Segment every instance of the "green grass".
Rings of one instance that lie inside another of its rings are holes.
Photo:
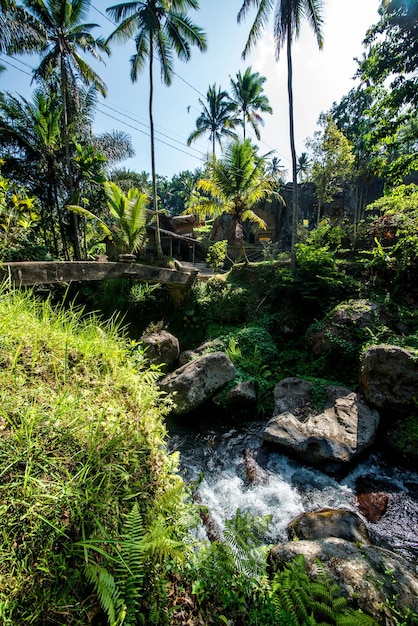
[[[177,474],[177,458],[168,456],[165,446],[166,433],[163,418],[167,410],[155,383],[157,372],[144,369],[131,359],[129,344],[113,321],[104,325],[94,316],[84,317],[81,310],[53,310],[49,302],[36,301],[30,292],[10,290],[3,285],[0,293],[0,624],[87,624],[94,612],[103,610],[99,603],[103,598],[87,576],[90,566],[99,566],[117,581],[120,570],[110,547],[122,537],[126,518],[135,506],[141,513],[144,537],[152,537],[156,527],[165,540],[173,541],[182,530],[181,523],[175,531],[174,524],[183,514],[183,485]],[[143,558],[152,579],[153,560]]]

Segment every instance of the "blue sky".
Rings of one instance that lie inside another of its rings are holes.
[[[188,148],[186,143],[200,111],[199,98],[204,99],[208,86],[215,83],[228,91],[231,77],[250,66],[266,78],[265,91],[273,108],[273,115],[264,115],[265,125],[261,129],[260,153],[266,153],[273,149],[286,169],[290,170],[286,60],[284,51],[278,63],[275,59],[271,27],[267,30],[250,56],[244,62],[241,56],[252,21],[252,14],[239,27],[235,19],[243,0],[200,0],[201,10],[190,14],[194,21],[205,29],[209,48],[204,54],[193,48],[190,63],[176,62],[174,79],[171,88],[161,85],[158,70],[155,79],[154,119],[156,130],[156,160],[158,173],[169,177],[183,170],[201,166],[210,147],[209,140],[202,139]],[[379,0],[325,0],[324,49],[319,51],[314,37],[308,26],[304,26],[293,50],[295,124],[296,143],[298,155],[305,149],[305,140],[314,133],[319,115],[349,91],[355,84],[352,78],[356,70],[355,57],[361,57],[364,50],[361,43],[368,27],[378,20]],[[100,98],[93,130],[98,133],[115,129],[122,130],[131,136],[136,155],[122,165],[137,171],[150,171],[150,148],[148,114],[148,80],[145,72],[134,85],[130,80],[129,59],[135,48],[133,44],[113,46],[111,58],[106,59],[106,64],[94,66],[108,86],[107,99]],[[30,66],[36,67],[36,58],[9,59],[2,57],[14,65],[0,75],[0,88],[30,98]],[[101,25],[95,32],[107,37],[114,28],[104,13],[107,7],[118,3],[106,0],[92,0],[89,21]]]

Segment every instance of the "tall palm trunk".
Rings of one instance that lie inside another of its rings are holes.
[[[153,37],[151,32],[150,37],[150,51],[149,74],[150,87],[149,102],[150,135],[151,141],[151,162],[152,184],[153,208],[155,219],[155,240],[157,256],[160,260],[163,256],[159,223],[157,188],[156,170],[155,161],[155,141],[154,132],[153,109],[153,93],[154,89],[153,80]]]
[[[61,54],[61,89],[63,113],[63,128],[66,163],[67,183],[70,197],[68,201],[73,202],[73,197],[74,191],[72,171],[70,152],[69,148],[68,127],[68,107],[66,74],[63,56]],[[70,212],[70,220],[74,251],[75,260],[81,260],[81,251],[78,232],[78,217],[74,212]]]
[[[292,166],[293,189],[292,194],[292,218],[291,241],[291,268],[293,272],[296,265],[296,251],[297,235],[298,213],[298,196],[297,173],[297,160],[295,144],[294,127],[293,89],[292,57],[291,52],[292,39],[290,22],[289,22],[287,38],[287,55],[288,77],[288,91],[289,113],[290,139]]]

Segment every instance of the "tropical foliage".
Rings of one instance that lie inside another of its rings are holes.
[[[374,170],[388,178],[394,185],[399,184],[407,173],[418,169],[417,130],[418,81],[416,70],[418,62],[418,8],[415,2],[407,0],[391,0],[382,3],[379,9],[380,19],[378,23],[370,28],[366,36],[365,43],[368,49],[364,59],[360,63],[358,72],[363,82],[367,82],[371,86],[372,102],[370,109],[372,122],[367,142],[375,147]]]
[[[229,97],[227,92],[213,84],[208,89],[206,96],[206,102],[200,99],[198,100],[203,110],[196,121],[196,128],[190,135],[187,142],[189,146],[195,141],[208,132],[212,147],[212,156],[215,157],[216,141],[222,146],[222,138],[236,138],[237,136],[234,129],[241,123],[236,113],[236,104]]]
[[[330,203],[338,191],[342,191],[348,184],[353,174],[353,169],[355,158],[351,144],[338,128],[332,118],[322,118],[321,123],[323,131],[317,131],[311,140],[307,140],[306,145],[310,149],[312,156],[311,178],[315,185],[316,195],[318,203],[317,218],[317,225],[319,226],[322,209],[325,203]]]
[[[173,52],[182,60],[187,62],[190,58],[192,45],[196,46],[202,51],[206,49],[206,40],[203,30],[191,21],[187,13],[189,9],[197,10],[199,5],[197,0],[173,0],[169,2],[162,0],[145,0],[147,1],[122,3],[109,8],[107,12],[119,24],[107,41],[125,41],[135,37],[136,53],[130,58],[131,68],[131,80],[136,83],[148,60],[150,85],[149,106],[151,149],[152,201],[155,215],[157,251],[161,258],[162,253],[159,229],[157,187],[157,182],[155,158],[155,142],[153,108],[153,77],[154,57],[160,62],[162,80],[167,86],[171,84],[174,70],[173,65]]]
[[[296,258],[297,226],[298,222],[298,200],[297,159],[294,130],[293,92],[292,43],[299,36],[302,19],[306,19],[314,31],[320,49],[323,43],[322,34],[322,25],[323,21],[322,12],[323,4],[322,0],[277,0],[277,2],[261,0],[244,0],[238,15],[238,22],[242,21],[253,6],[256,8],[256,16],[250,31],[246,45],[243,52],[243,57],[246,57],[261,35],[275,4],[274,19],[274,32],[276,56],[278,59],[282,49],[286,44],[287,52],[288,90],[289,112],[290,142],[292,163],[292,179],[293,183],[292,200],[292,232],[291,255],[292,268],[295,268]]]
[[[246,138],[246,121],[250,124],[257,138],[260,139],[259,124],[265,124],[259,112],[272,114],[273,112],[268,100],[267,96],[263,94],[263,86],[266,79],[257,72],[252,72],[252,68],[250,67],[245,70],[244,74],[238,72],[235,79],[231,78],[232,96],[237,105],[238,110],[242,115],[242,121],[244,141]]]
[[[95,39],[91,32],[98,25],[83,23],[90,6],[90,0],[65,0],[59,3],[52,0],[25,0],[25,6],[34,19],[40,32],[45,34],[45,42],[39,47],[40,63],[34,73],[34,78],[58,89],[61,97],[63,142],[65,153],[65,175],[67,184],[68,202],[74,202],[74,175],[70,151],[69,127],[77,107],[78,81],[87,86],[91,85],[104,96],[107,92],[106,86],[94,69],[85,61],[81,53],[88,52],[96,59],[103,61],[101,53],[109,51],[102,37]],[[75,213],[71,213],[71,235],[75,258],[80,261],[81,255],[78,221]]]
[[[240,247],[245,257],[242,223],[248,221],[258,228],[265,229],[265,223],[254,210],[255,205],[262,199],[271,195],[275,192],[271,179],[266,175],[264,158],[258,155],[257,150],[248,139],[243,141],[239,140],[230,143],[226,149],[223,158],[218,160],[215,158],[208,162],[206,177],[199,180],[197,184],[197,189],[203,192],[204,196],[196,196],[189,205],[188,212],[195,213],[203,218],[210,215],[215,216],[225,213],[232,216],[230,232],[230,242],[236,247]]]

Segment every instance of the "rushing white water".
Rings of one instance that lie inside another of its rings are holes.
[[[180,450],[185,481],[199,481],[198,492],[202,502],[208,509],[212,519],[221,531],[226,520],[232,518],[238,509],[243,513],[249,513],[254,516],[272,516],[268,534],[265,538],[266,544],[287,541],[287,524],[302,512],[317,510],[325,507],[346,508],[358,512],[356,501],[356,481],[364,477],[372,477],[384,485],[389,497],[388,509],[382,519],[376,524],[368,524],[368,530],[375,543],[395,550],[413,562],[418,556],[418,475],[387,464],[377,454],[359,464],[340,481],[316,469],[307,466],[273,449],[263,446],[262,437],[264,423],[248,422],[237,427],[229,424],[200,423],[199,425],[173,420],[169,425],[171,448]],[[254,451],[255,465],[260,471],[260,480],[249,480],[244,463],[244,450]]]

